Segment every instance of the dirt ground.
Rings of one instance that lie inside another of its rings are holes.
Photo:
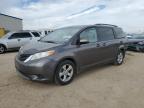
[[[23,79],[16,74],[14,66],[14,58],[16,54],[15,52],[11,52],[6,54],[0,55],[0,108],[144,108],[144,54],[140,53],[136,53],[128,52],[125,60],[124,64],[120,66],[107,65],[103,66],[98,66],[79,74],[71,84],[66,86],[58,86],[54,84],[50,83],[46,84],[28,81]]]

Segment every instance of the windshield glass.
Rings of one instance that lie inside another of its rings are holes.
[[[10,32],[6,34],[2,37],[0,38],[3,39],[8,38],[12,33],[13,32]]]
[[[44,37],[40,39],[40,41],[45,42],[59,43],[63,43],[66,42],[71,38],[72,38],[73,35],[78,32],[81,28],[82,27],[66,27],[68,28],[64,28],[58,29],[53,32],[52,32]]]

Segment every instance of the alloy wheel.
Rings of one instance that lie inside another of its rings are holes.
[[[74,71],[73,66],[69,64],[66,64],[62,66],[59,73],[59,77],[62,82],[66,82],[70,81],[74,73]]]
[[[1,44],[0,46],[0,54],[4,53],[5,49],[4,48]]]
[[[123,59],[124,57],[122,52],[120,52],[117,57],[117,61],[120,65],[123,61]]]

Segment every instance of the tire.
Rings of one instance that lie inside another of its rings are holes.
[[[66,60],[62,62],[58,65],[58,66],[55,73],[55,78],[54,79],[56,84],[61,85],[65,85],[70,84],[73,80],[76,73],[76,66],[72,61]]]
[[[140,50],[142,51],[140,52],[144,53],[144,48]]]
[[[123,64],[123,63],[125,56],[125,51],[120,50],[120,52],[119,50],[116,56],[116,58],[114,62],[115,65],[119,65]]]
[[[136,50],[137,52],[141,52],[141,50],[137,45]]]
[[[0,54],[3,54],[5,51],[5,47],[2,45],[0,45]]]

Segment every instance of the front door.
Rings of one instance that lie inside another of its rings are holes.
[[[21,38],[18,33],[14,33],[10,36],[9,37],[7,41],[8,48],[11,49],[19,48],[20,44],[21,46],[21,40],[22,42]]]
[[[99,52],[98,50],[100,49],[97,49],[96,44],[97,39],[96,28],[94,27],[90,27],[92,28],[88,28],[83,31],[79,34],[79,40],[80,46],[79,44],[76,50],[76,58],[81,68],[82,67],[83,67],[91,65],[97,62]]]
[[[7,45],[8,43],[8,48],[12,49],[15,48],[19,48],[27,43],[31,41],[32,37],[30,34],[31,33],[14,33],[8,38]]]

